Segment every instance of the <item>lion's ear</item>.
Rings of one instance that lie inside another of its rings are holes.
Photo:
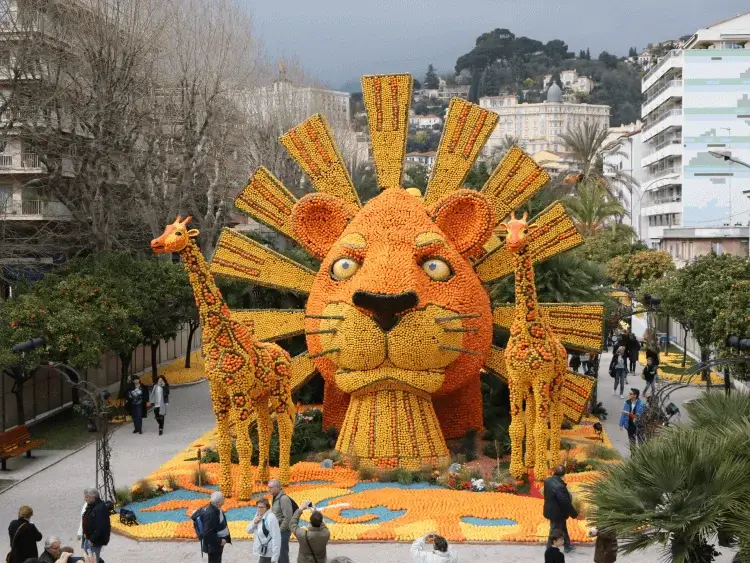
[[[478,252],[491,235],[495,222],[495,214],[487,200],[480,193],[468,190],[458,190],[439,200],[430,211],[431,217],[441,230],[451,241],[458,252],[465,256],[471,256]]]
[[[316,193],[305,196],[294,206],[292,213],[292,227],[298,241],[310,254],[319,259],[323,259],[329,250],[342,234],[350,220],[354,217],[354,211],[344,202],[327,194]]]

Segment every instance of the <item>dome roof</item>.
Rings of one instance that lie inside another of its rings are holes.
[[[553,82],[549,88],[547,92],[547,97],[546,102],[563,102],[562,91],[558,84]]]

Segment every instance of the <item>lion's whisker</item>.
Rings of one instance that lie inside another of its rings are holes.
[[[434,320],[437,322],[445,322],[455,320],[481,317],[481,313],[474,313],[470,314],[459,314],[452,316],[441,317]]]
[[[341,348],[334,348],[330,349],[327,349],[313,355],[310,355],[309,358],[312,359],[320,357],[328,354],[340,352]]]
[[[305,315],[306,318],[317,319],[343,320],[346,318],[344,316],[318,315],[312,315],[309,314]]]
[[[312,331],[310,331],[304,332],[308,335],[325,334],[332,333],[336,333],[338,329],[332,328],[328,329],[324,329]]]
[[[442,345],[438,348],[442,349],[457,352],[465,353],[477,356],[480,356],[480,353],[476,351],[455,347],[444,345]]]
[[[479,328],[470,327],[462,328],[464,327],[460,328],[444,328],[442,329],[446,332],[477,332]]]

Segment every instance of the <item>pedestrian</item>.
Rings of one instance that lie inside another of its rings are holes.
[[[583,374],[588,374],[589,371],[591,367],[591,357],[590,353],[586,352],[585,352],[580,355],[583,369]]]
[[[139,377],[135,376],[132,381],[132,387],[128,393],[128,399],[130,406],[131,414],[134,426],[133,434],[142,434],[142,420],[146,415],[148,392],[145,386],[141,384]]]
[[[612,529],[600,530],[593,526],[589,531],[589,537],[596,537],[594,560],[595,563],[612,563],[616,562],[618,544],[616,532]]]
[[[258,562],[265,563],[278,562],[281,548],[281,536],[278,521],[276,517],[270,509],[271,505],[268,500],[263,498],[258,500],[256,504],[256,514],[252,522],[247,528],[247,532],[253,534],[253,555],[259,557]]]
[[[31,519],[33,515],[33,511],[31,507],[24,505],[19,508],[18,513],[18,518],[10,522],[8,529],[10,544],[10,551],[7,556],[6,562],[21,563],[28,559],[37,559],[39,555],[37,544],[43,537]]]
[[[304,501],[294,513],[292,519],[290,528],[297,539],[299,547],[297,562],[300,563],[323,562],[327,562],[327,545],[330,538],[330,532],[323,520],[323,516],[321,512],[316,510],[311,501]],[[307,509],[311,509],[312,513],[309,519],[310,527],[308,528],[299,526],[299,520],[303,511]]]
[[[60,558],[63,552],[60,537],[52,536],[45,539],[45,548],[37,561],[45,563],[54,563]]]
[[[569,552],[576,549],[571,543],[567,528],[567,521],[568,517],[575,518],[579,515],[572,502],[572,497],[563,478],[565,471],[564,466],[557,466],[554,471],[553,475],[545,479],[544,484],[544,497],[543,516],[550,521],[550,534],[547,544],[548,549],[552,544],[552,531],[560,531],[563,536],[563,544],[565,552]]]
[[[224,504],[225,500],[224,496],[220,491],[215,491],[211,495],[209,504],[198,510],[192,516],[193,520],[200,519],[203,533],[200,539],[201,543],[201,551],[207,554],[209,563],[221,563],[224,549],[227,544],[231,544],[231,537],[226,517],[221,508]]]
[[[550,532],[548,545],[545,552],[544,559],[544,563],[565,563],[565,557],[560,548],[564,546],[564,538],[565,536],[562,531],[555,529]]]
[[[413,542],[410,550],[413,561],[419,563],[452,563],[457,562],[457,557],[455,551],[449,547],[447,540],[443,537],[434,533],[429,533]],[[432,550],[428,549],[425,545],[432,542]]]
[[[656,393],[655,386],[655,382],[657,377],[657,373],[658,369],[654,363],[653,357],[647,357],[647,363],[643,370],[643,377],[646,382],[645,387],[643,391],[644,399],[646,398],[646,394],[649,389],[651,389],[652,395]]]
[[[111,530],[109,509],[100,497],[99,492],[96,488],[87,488],[84,492],[84,496],[87,506],[82,518],[83,548],[86,554],[92,554],[96,556],[98,562],[101,560],[101,549],[109,543]]]
[[[573,372],[578,372],[581,365],[582,360],[578,353],[571,353],[569,365]]]
[[[627,371],[626,348],[623,346],[619,346],[612,358],[609,369],[610,376],[614,377],[614,391],[616,396],[618,387],[619,385],[620,394],[620,398],[624,400],[624,388]]]
[[[627,345],[627,349],[629,361],[629,369],[630,373],[635,374],[636,365],[641,347],[641,345],[637,337],[632,333],[629,336]]]
[[[84,501],[81,511],[81,518],[79,522],[79,527],[77,533],[77,540],[80,541],[80,548],[82,549],[84,548],[83,529],[83,517],[86,512],[88,506],[88,502]]]
[[[638,389],[632,388],[630,392],[628,400],[624,404],[619,424],[620,428],[627,432],[630,442],[631,456],[636,445],[643,442],[642,424],[641,419],[645,406],[645,402],[639,398],[640,393]]]
[[[165,417],[167,410],[167,406],[169,402],[169,386],[164,376],[159,376],[156,385],[154,385],[150,393],[149,400],[154,409],[154,416],[158,424],[159,431],[159,435],[163,435],[164,423]]]
[[[281,548],[278,563],[289,563],[289,542],[291,534],[291,522],[294,512],[293,504],[291,499],[283,490],[279,481],[274,479],[268,482],[268,488],[269,492],[272,497],[272,510],[278,520],[281,536]]]

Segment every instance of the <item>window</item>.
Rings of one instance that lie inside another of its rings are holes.
[[[720,256],[724,254],[723,247],[723,243],[719,242],[713,242],[711,245],[711,249],[713,253],[714,253],[718,256]]]

